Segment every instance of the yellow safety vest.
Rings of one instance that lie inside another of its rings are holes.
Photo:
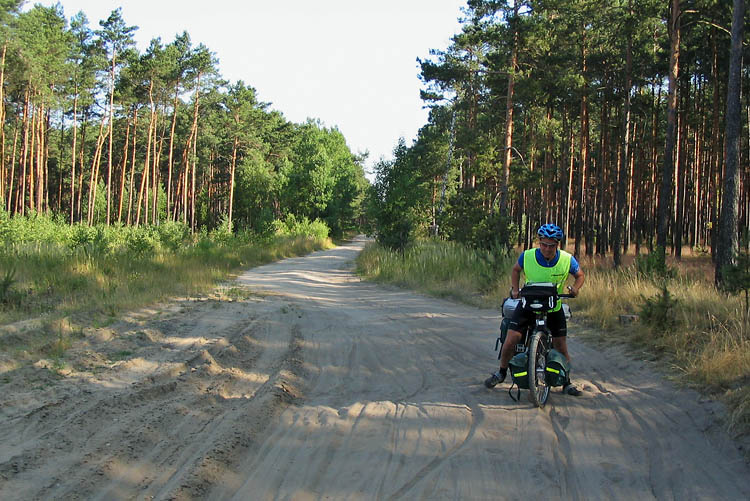
[[[570,272],[571,254],[560,249],[558,262],[552,267],[544,267],[537,262],[536,255],[536,249],[529,249],[524,252],[523,269],[527,283],[533,283],[546,282],[556,284],[559,295],[565,293],[564,289],[568,276]],[[558,311],[563,304],[559,302],[556,307],[551,311]]]

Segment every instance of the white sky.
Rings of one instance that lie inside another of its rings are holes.
[[[92,29],[99,29],[99,22],[121,5],[125,23],[139,27],[135,34],[139,49],[144,51],[153,37],[160,37],[165,44],[173,41],[176,34],[187,30],[194,46],[203,43],[218,57],[220,75],[232,82],[242,80],[256,89],[260,101],[269,102],[289,120],[297,123],[316,117],[329,127],[339,127],[353,153],[370,151],[366,167],[370,167],[382,157],[389,159],[399,137],[405,137],[409,146],[428,117],[420,99],[417,57],[427,58],[431,49],[446,49],[453,35],[460,31],[458,20],[466,0],[79,0],[60,0],[67,20],[81,10],[85,13]],[[36,2],[48,6],[57,2],[44,0]]]

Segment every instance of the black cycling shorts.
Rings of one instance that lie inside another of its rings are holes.
[[[523,333],[530,324],[534,322],[535,316],[534,312],[529,309],[522,307],[520,302],[511,318],[508,329],[517,331]],[[549,312],[547,315],[547,325],[553,337],[565,337],[567,334],[567,322],[562,308],[555,312]]]

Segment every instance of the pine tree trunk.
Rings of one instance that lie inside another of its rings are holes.
[[[229,196],[228,217],[229,227],[232,227],[233,208],[234,196],[234,189],[236,166],[237,157],[237,153],[239,142],[237,137],[234,138],[233,144],[231,165],[230,174]]]
[[[28,89],[25,94],[25,98],[23,110],[23,140],[20,158],[21,165],[19,170],[20,176],[18,188],[18,194],[16,198],[16,204],[15,213],[23,216],[25,212],[25,196],[27,185],[27,162],[29,154],[29,135],[31,107]]]
[[[87,214],[87,223],[89,226],[93,225],[94,215],[95,201],[98,184],[98,180],[100,161],[101,150],[106,138],[104,135],[104,119],[100,123],[99,137],[97,137],[96,148],[92,162],[89,189],[89,194]]]
[[[667,118],[666,141],[662,176],[659,194],[657,237],[657,246],[661,255],[665,256],[668,236],[671,210],[670,209],[670,200],[672,196],[674,169],[675,132],[677,101],[677,82],[679,66],[680,44],[680,0],[671,0],[670,38],[671,42],[668,82]]]
[[[6,193],[9,199],[12,193],[6,189],[6,157],[5,120],[4,86],[5,66],[7,47],[7,41],[2,45],[2,52],[0,58],[0,200],[4,205]]]
[[[166,191],[167,196],[166,205],[166,213],[168,218],[170,217],[173,197],[172,190],[173,155],[176,123],[179,103],[179,80],[178,80],[175,87],[175,93],[173,103],[173,113],[170,131],[170,135],[168,157],[167,188]]]
[[[35,204],[34,202],[35,211],[40,215],[43,211],[43,203],[45,191],[45,181],[46,177],[45,164],[45,147],[46,140],[44,132],[45,118],[45,107],[43,102],[39,107],[37,123],[37,137],[36,160],[36,177]]]
[[[737,227],[738,219],[738,203],[739,167],[741,128],[741,99],[742,47],[745,5],[743,0],[734,0],[728,88],[727,88],[726,137],[726,151],[724,185],[721,211],[715,275],[717,285],[724,285],[726,281],[723,271],[724,266],[735,265],[738,243]]]
[[[517,26],[514,30],[510,69],[508,77],[508,83],[506,99],[506,117],[504,139],[503,173],[501,187],[500,208],[499,214],[502,220],[507,216],[507,196],[510,179],[510,169],[512,158],[513,113],[513,100],[515,80],[515,75],[517,64],[519,34]],[[514,1],[514,20],[517,21],[519,9],[518,3]]]
[[[578,192],[576,222],[575,235],[575,255],[580,257],[581,243],[581,238],[583,231],[584,202],[586,186],[586,176],[588,175],[589,133],[588,100],[587,102],[588,93],[587,66],[586,28],[582,25],[583,34],[581,54],[582,58],[582,66],[581,73],[584,79],[584,85],[581,100],[581,165],[578,174]]]
[[[619,267],[622,263],[621,253],[622,249],[622,243],[625,239],[625,231],[626,191],[629,184],[630,146],[630,125],[632,78],[632,33],[628,32],[626,54],[625,85],[625,101],[623,113],[623,126],[624,136],[620,152],[615,214],[615,222],[613,232],[614,267]],[[632,4],[629,0],[629,15],[632,15]]]
[[[8,184],[7,204],[6,208],[9,214],[12,212],[12,206],[13,192],[15,173],[15,167],[17,148],[20,127],[19,126],[19,121],[17,116],[15,123],[14,137],[12,153],[10,163],[10,172]]]
[[[575,171],[574,167],[575,159],[575,137],[572,124],[569,124],[567,131],[568,147],[566,192],[565,211],[565,227],[564,227],[566,238],[565,245],[570,237],[570,215],[574,182],[574,175]],[[564,112],[564,118],[565,120],[568,116],[567,108]]]
[[[84,167],[85,163],[84,152],[88,127],[88,120],[84,120],[81,127],[81,146],[77,154],[78,156],[79,173],[76,207],[76,221],[83,221],[82,204],[84,188]]]
[[[136,107],[134,111],[133,128],[132,155],[129,181],[128,196],[127,225],[131,225],[132,219],[133,200],[134,192],[134,181],[136,168],[137,164],[136,159],[137,130],[138,118],[138,108]]]
[[[684,235],[684,225],[686,194],[686,183],[687,179],[686,172],[687,165],[686,158],[687,125],[686,112],[689,108],[689,80],[683,79],[683,87],[682,92],[680,92],[682,104],[678,112],[678,125],[677,129],[678,133],[676,144],[677,148],[675,165],[677,166],[674,208],[675,206],[674,219],[675,223],[674,232],[674,254],[676,259],[680,262],[682,255],[682,250]],[[688,71],[683,72],[688,76]]]
[[[71,159],[71,175],[70,198],[70,224],[74,224],[75,196],[76,192],[75,187],[76,174],[77,136],[77,117],[78,95],[78,85],[76,82],[74,90],[72,136]]]
[[[148,125],[146,155],[136,207],[136,216],[135,227],[139,226],[141,218],[141,209],[144,203],[147,209],[148,202],[148,181],[150,168],[153,132],[156,126],[155,121],[155,111],[153,105],[153,99],[152,95],[153,87],[153,81],[151,81],[149,89],[150,111],[149,127]],[[145,218],[147,220],[147,210]],[[147,224],[146,220],[143,224]]]
[[[108,149],[107,174],[107,179],[106,188],[107,192],[106,199],[106,224],[110,226],[111,204],[111,197],[112,191],[111,187],[112,175],[113,151],[113,112],[114,94],[115,72],[117,50],[113,45],[113,51],[111,67],[110,80],[109,113],[108,136],[109,134]]]
[[[28,173],[29,179],[27,187],[28,189],[28,205],[29,213],[35,209],[36,170],[35,160],[37,151],[37,125],[38,113],[32,98],[30,105],[30,118],[29,133],[30,137],[28,157]]]
[[[712,29],[712,50],[713,54],[712,67],[712,86],[713,90],[712,119],[712,134],[709,189],[710,217],[711,226],[710,235],[710,242],[712,258],[715,262],[716,258],[718,227],[718,220],[719,180],[721,176],[721,134],[719,118],[720,101],[719,88],[718,50],[716,38],[716,29]]]
[[[128,161],[129,140],[130,132],[130,123],[129,119],[126,123],[126,130],[125,139],[123,147],[123,158],[120,171],[119,196],[118,199],[118,211],[117,220],[118,224],[122,222],[122,214],[124,202],[126,173]]]
[[[157,127],[154,128],[153,156],[151,182],[152,180],[151,218],[152,224],[157,225],[159,224],[158,217],[158,198],[159,192],[158,188],[159,178],[159,167],[163,143],[163,130],[161,135],[161,139],[157,139]],[[156,122],[158,124],[159,115],[157,109]]]
[[[196,84],[192,130],[193,139],[192,148],[191,171],[192,175],[190,191],[190,219],[191,231],[196,232],[195,217],[195,205],[196,183],[196,162],[197,150],[198,128],[198,118],[200,91],[201,72],[198,72],[196,80]]]

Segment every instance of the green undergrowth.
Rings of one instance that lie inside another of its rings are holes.
[[[4,236],[0,251],[0,354],[11,356],[23,352],[30,356],[60,357],[85,326],[103,326],[113,322],[122,314],[173,297],[190,297],[208,293],[220,283],[242,270],[288,257],[303,255],[332,245],[325,226],[318,222],[300,221],[282,222],[269,234],[232,233],[225,224],[213,232],[192,234],[180,223],[167,223],[159,227],[101,227],[71,226],[52,222],[46,218],[17,218],[4,220],[0,220],[0,235]]]
[[[750,332],[748,316],[741,296],[721,294],[713,285],[710,258],[698,256],[685,258],[659,273],[643,265],[643,259],[617,270],[612,269],[611,263],[601,258],[584,258],[581,263],[586,275],[586,282],[578,298],[571,301],[576,319],[595,328],[596,340],[629,344],[642,354],[645,349],[649,356],[666,360],[679,381],[723,400],[729,409],[727,427],[733,434],[747,438],[750,433]],[[498,308],[510,287],[510,270],[517,255],[492,257],[488,252],[469,249],[456,243],[430,240],[412,243],[402,254],[370,243],[358,257],[357,272],[366,279],[413,289],[439,297],[448,297],[473,305]],[[638,319],[631,323],[622,323],[621,316]]]
[[[427,240],[408,245],[402,253],[389,250],[374,243],[368,244],[357,259],[357,270],[360,275],[374,281],[414,289],[435,296],[455,299],[478,306],[489,307],[500,303],[503,291],[509,287],[507,281],[501,279],[506,268],[510,268],[512,261],[510,256],[500,256],[487,251],[472,249],[456,243],[434,240]]]

